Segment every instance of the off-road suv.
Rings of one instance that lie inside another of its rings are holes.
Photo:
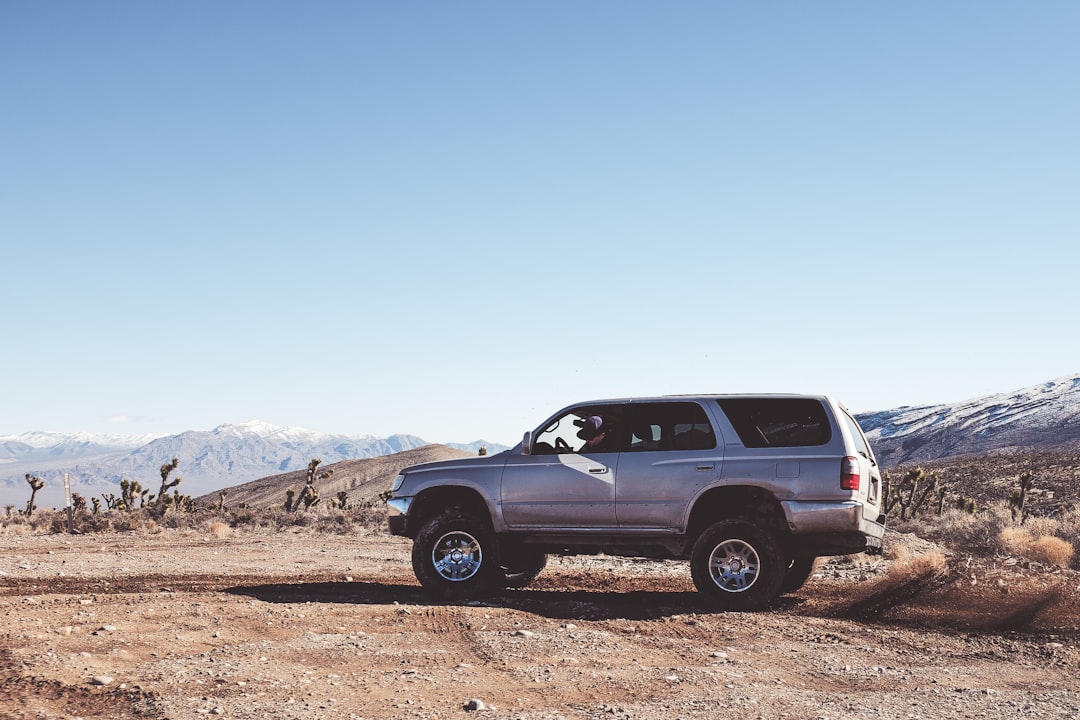
[[[413,538],[412,569],[424,588],[444,597],[463,598],[530,583],[544,568],[548,554],[601,553],[689,560],[695,587],[722,608],[753,609],[767,606],[781,594],[797,590],[811,574],[815,556],[880,552],[885,520],[881,510],[881,479],[873,453],[855,419],[839,402],[824,396],[780,395],[710,395],[611,400],[572,405],[525,434],[520,445],[496,455],[429,463],[406,468],[394,479],[387,505],[390,532]]]

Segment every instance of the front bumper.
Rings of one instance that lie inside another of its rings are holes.
[[[388,529],[392,535],[407,536],[407,520],[408,512],[413,500],[410,496],[401,498],[392,498],[386,501]]]

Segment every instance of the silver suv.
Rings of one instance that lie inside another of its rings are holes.
[[[609,400],[577,404],[561,410],[525,436],[520,445],[496,455],[430,463],[406,468],[395,478],[387,502],[389,531],[413,539],[412,566],[422,587],[443,597],[463,598],[530,583],[544,568],[548,554],[602,554],[689,559],[695,587],[722,609],[755,609],[769,606],[779,595],[797,590],[810,576],[816,556],[880,552],[885,520],[881,510],[881,477],[870,447],[855,419],[839,402],[824,396],[782,395],[709,395]]]

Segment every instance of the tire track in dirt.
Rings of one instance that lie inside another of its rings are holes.
[[[148,704],[155,696],[140,690],[115,688],[109,689],[67,685],[57,680],[21,675],[15,672],[15,664],[9,651],[0,648],[0,720],[28,720],[54,716],[60,711],[69,717],[95,718],[122,720],[129,718],[156,718],[161,716],[148,710]]]

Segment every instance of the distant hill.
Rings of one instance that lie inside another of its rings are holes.
[[[1080,375],[1074,375],[1016,391],[954,403],[911,407],[907,406],[885,411],[860,414],[856,416],[883,467],[890,467],[963,456],[974,456],[997,452],[1064,451],[1080,447]]]
[[[417,436],[398,434],[386,437],[328,434],[254,421],[238,424],[225,424],[208,431],[191,431],[160,437],[97,436],[85,434],[26,433],[15,436],[0,436],[0,507],[8,503],[22,508],[29,496],[25,473],[42,477],[46,487],[37,494],[37,507],[64,507],[63,477],[68,474],[72,490],[88,498],[108,493],[118,494],[121,479],[136,480],[153,494],[160,486],[160,467],[177,457],[179,465],[170,478],[182,478],[178,491],[194,497],[272,475],[297,471],[305,472],[311,459],[320,458],[324,466],[342,461],[378,457],[418,448],[430,444]],[[456,446],[473,455],[482,444],[494,453],[505,447],[481,441]]]
[[[477,455],[436,443],[380,457],[318,465],[319,472],[333,470],[332,477],[315,482],[321,501],[325,502],[334,497],[341,491],[347,492],[350,502],[374,500],[382,491],[389,489],[394,478],[403,467],[429,462]],[[282,505],[286,498],[286,491],[292,487],[298,495],[307,482],[307,467],[303,469],[275,475],[227,488],[225,502],[232,507],[243,504],[256,508]],[[219,495],[216,491],[197,498],[198,503],[210,505],[219,503]]]

